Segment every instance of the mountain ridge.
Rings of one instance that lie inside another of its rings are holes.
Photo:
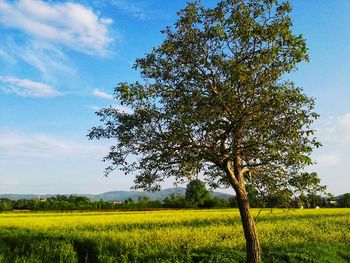
[[[47,198],[52,197],[58,195],[64,195],[68,196],[71,195],[82,196],[90,198],[93,202],[101,199],[105,201],[124,201],[130,198],[136,200],[141,196],[146,196],[153,200],[158,200],[162,201],[167,197],[172,194],[183,194],[186,192],[186,188],[180,187],[174,187],[172,188],[168,188],[158,191],[154,192],[138,191],[112,191],[106,192],[99,194],[46,194],[42,195],[34,194],[0,194],[0,199],[5,198],[13,200],[26,199]],[[215,192],[211,192],[212,196],[227,199],[233,195],[229,194],[213,191]]]

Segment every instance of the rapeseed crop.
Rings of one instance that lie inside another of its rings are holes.
[[[0,213],[0,262],[186,262],[245,262],[245,242],[238,210],[232,209],[222,210],[177,210],[113,212],[33,213]],[[263,249],[263,262],[350,262],[350,209],[326,209],[284,210],[280,209],[264,210],[259,214],[259,209],[253,209],[254,216],[258,215],[257,224]]]

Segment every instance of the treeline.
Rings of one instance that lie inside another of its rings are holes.
[[[350,193],[345,194],[341,196],[335,197],[329,193],[325,196],[314,193],[302,194],[298,196],[294,196],[291,191],[285,190],[277,190],[269,192],[265,191],[258,191],[255,187],[251,185],[246,185],[247,193],[250,204],[252,208],[259,208],[263,207],[270,208],[306,208],[329,207],[336,207],[343,208],[350,207]]]
[[[86,197],[73,195],[68,196],[60,195],[48,198],[34,199],[29,200],[25,199],[18,200],[0,199],[0,211],[22,210],[41,211],[58,211],[81,210],[103,210],[126,209],[146,209],[169,208],[221,208],[236,207],[236,201],[235,197],[230,198],[229,200],[217,197],[212,197],[210,192],[206,188],[204,183],[198,179],[190,182],[187,186],[185,194],[173,194],[161,201],[159,200],[152,200],[146,196],[142,196],[135,200],[129,199],[122,202],[116,201],[107,201],[101,200],[97,201],[93,201]]]
[[[82,210],[98,210],[113,209],[113,204],[102,200],[98,201],[92,201],[87,197],[71,195],[69,196],[62,195],[58,195],[53,197],[48,198],[26,199],[15,200],[3,199],[0,200],[0,210],[6,211],[17,210],[45,211],[49,211]]]
[[[50,198],[13,200],[7,199],[0,199],[0,211],[24,210],[39,211],[58,211],[81,210],[103,210],[126,209],[146,209],[169,208],[232,208],[237,207],[236,197],[232,196],[228,199],[216,197],[212,197],[211,193],[207,190],[204,183],[198,179],[192,181],[187,185],[185,194],[173,194],[162,200],[151,200],[146,196],[142,196],[135,200],[129,199],[122,202],[114,202],[101,200],[97,201],[93,201],[86,197],[73,195],[68,196],[62,195],[58,195]],[[270,208],[296,208],[335,207],[350,207],[350,194],[345,194],[337,199],[331,195],[325,197],[315,194],[300,195],[299,197],[293,197],[291,193],[287,191],[282,191],[266,193],[262,193],[252,186],[247,185],[247,194],[252,208],[259,208],[263,207]]]
[[[234,197],[232,201],[216,197],[214,198],[208,198],[196,206],[191,205],[188,201],[187,202],[184,194],[174,194],[169,196],[162,201],[158,200],[151,200],[146,196],[142,196],[135,200],[129,199],[122,202],[115,202],[99,200],[100,201],[93,201],[86,197],[72,195],[68,196],[59,195],[45,199],[30,199],[12,200],[4,198],[0,200],[0,211],[24,210],[37,211],[60,211],[83,210],[89,211],[90,210],[103,210],[126,209],[171,208],[216,208],[235,207]]]
[[[93,201],[86,197],[70,195],[70,196],[59,195],[45,199],[24,199],[18,200],[0,199],[0,211],[24,210],[37,211],[59,211],[82,210],[104,210],[127,209],[132,209],[183,208],[232,208],[237,207],[235,196],[225,199],[217,197],[212,197],[210,194],[206,196],[197,196],[197,199],[192,199],[186,198],[186,194],[172,194],[162,201],[158,200],[151,200],[146,196],[142,196],[135,200],[129,199],[122,202],[115,202],[99,200],[100,201]],[[250,194],[251,204],[252,208],[264,207],[269,208],[298,208],[302,207],[306,208],[325,207],[350,207],[350,194],[346,194],[336,201],[333,199],[326,199],[316,195],[309,195],[296,199],[291,199],[287,200],[282,198],[270,197],[264,200]]]

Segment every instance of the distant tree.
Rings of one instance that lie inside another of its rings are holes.
[[[302,193],[296,198],[297,204],[297,206],[300,208],[308,207],[308,203],[306,195],[303,193]]]
[[[186,202],[185,195],[181,194],[175,194],[175,193],[170,195],[163,200],[163,207],[170,208],[184,208],[186,204]]]
[[[268,208],[285,208],[290,206],[291,205],[292,197],[292,192],[289,190],[277,187],[277,188],[267,190],[267,189],[262,190],[258,190],[254,184],[250,183],[246,185],[247,195],[251,207]]]
[[[345,207],[349,208],[350,206],[350,193],[347,193],[343,195],[337,200],[337,206],[341,207]]]
[[[230,198],[229,196],[228,203],[229,201],[229,206],[232,208],[234,208],[238,207],[237,200],[236,196],[231,196]]]
[[[327,193],[326,198],[324,200],[325,205],[329,207],[334,207],[336,203],[336,201],[335,196],[331,193]]]
[[[150,198],[147,196],[139,196],[137,200],[139,204],[140,203],[146,203],[150,201]]]
[[[284,189],[283,190],[279,190],[274,192],[270,192],[265,195],[264,198],[263,202],[265,207],[274,208],[286,208],[291,206],[292,202],[292,195],[291,191]]]
[[[313,208],[322,206],[323,202],[323,198],[319,195],[314,193],[309,193],[311,194],[308,194],[306,198],[308,205],[308,207]]]
[[[198,179],[193,179],[195,180],[192,180],[187,184],[185,198],[186,198],[186,202],[188,207],[195,207],[193,208],[201,207],[204,205],[205,201],[211,198],[211,196],[210,192],[206,189],[205,185],[202,181]]]
[[[205,208],[223,208],[230,207],[230,202],[228,200],[218,197],[212,197],[205,200],[202,206]]]
[[[263,201],[261,195],[257,189],[253,184],[246,184],[246,187],[247,197],[249,201],[251,207],[255,208],[258,207],[264,207]]]
[[[321,146],[313,136],[312,122],[319,116],[314,112],[314,100],[303,94],[301,88],[281,77],[296,69],[296,63],[308,60],[306,44],[302,36],[292,33],[291,7],[288,2],[272,0],[222,0],[213,8],[207,9],[197,0],[178,13],[179,17],[173,28],[168,27],[162,32],[166,35],[163,43],[144,58],[136,60],[135,68],[140,70],[142,81],[131,84],[119,83],[115,90],[115,97],[122,105],[130,107],[131,111],[121,111],[113,107],[102,109],[97,113],[104,125],[92,128],[89,134],[90,139],[110,138],[115,140],[116,145],[112,146],[109,153],[104,160],[113,162],[106,170],[106,175],[117,168],[127,173],[136,173],[135,188],[158,191],[160,182],[169,177],[179,180],[186,178],[192,179],[198,173],[203,174],[212,186],[231,186],[235,190],[246,240],[247,262],[258,262],[261,258],[260,244],[247,196],[246,183],[250,182],[261,190],[270,192],[275,188],[296,191],[311,191],[318,187],[319,181],[316,174],[301,172],[304,166],[312,164],[310,157],[313,148]]]
[[[0,199],[0,211],[9,211],[13,209],[11,202],[11,200],[5,198],[1,198],[3,199]]]
[[[125,203],[133,203],[134,202],[132,198],[127,198],[129,199],[125,200]]]
[[[330,204],[333,203],[329,201],[333,199],[334,198],[330,195],[324,199],[321,195],[314,193],[310,193],[306,195],[303,193],[299,195],[296,200],[298,204],[298,207],[311,208],[319,207],[324,206],[330,206]]]

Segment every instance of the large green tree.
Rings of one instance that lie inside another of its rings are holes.
[[[122,112],[112,107],[103,109],[98,112],[102,125],[91,129],[89,135],[90,139],[110,138],[115,142],[105,160],[112,163],[106,170],[107,174],[116,169],[135,174],[135,188],[157,190],[161,181],[170,177],[180,181],[184,178],[192,178],[201,173],[212,186],[231,186],[235,190],[245,236],[248,262],[258,262],[262,257],[257,231],[251,213],[245,183],[254,184],[261,192],[276,188],[301,192],[314,189],[320,182],[315,174],[302,172],[303,167],[312,164],[310,154],[319,144],[313,136],[312,123],[318,115],[314,111],[314,100],[303,94],[301,88],[283,78],[284,74],[295,70],[297,63],[308,60],[306,44],[302,36],[293,34],[290,15],[291,7],[289,3],[272,0],[222,0],[213,8],[206,8],[198,1],[187,4],[186,8],[178,12],[179,17],[175,25],[164,30],[165,39],[160,46],[155,48],[143,58],[136,60],[135,67],[141,74],[140,81],[135,83],[119,83],[115,89],[115,98],[125,106],[130,108],[132,112]]]
[[[343,195],[338,199],[338,203],[337,206],[340,207],[350,207],[350,193],[347,193]]]
[[[198,179],[193,179],[195,180],[192,180],[187,184],[185,196],[187,204],[188,207],[192,207],[197,208],[203,206],[205,202],[211,199],[211,195],[209,191],[206,189],[205,185],[202,181]]]

